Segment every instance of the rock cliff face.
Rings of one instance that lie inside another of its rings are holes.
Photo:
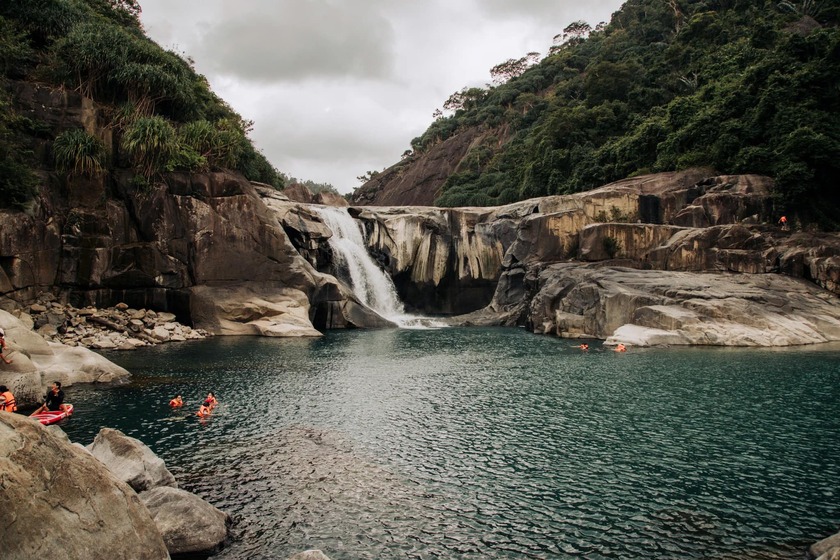
[[[350,212],[365,224],[370,251],[391,275],[400,294],[418,310],[434,314],[461,314],[488,304],[498,280],[505,254],[516,237],[516,219],[521,216],[521,207],[506,207],[502,209],[473,208],[451,209],[403,207],[383,208],[367,207]]]
[[[742,274],[772,302],[778,289],[799,289],[765,282],[760,276],[779,273],[809,281],[836,297],[840,290],[840,242],[837,235],[779,231],[771,214],[770,180],[756,176],[718,176],[707,169],[629,178],[589,192],[529,200],[498,208],[352,207],[348,210],[366,230],[368,250],[391,276],[401,296],[416,311],[429,314],[470,315],[461,322],[530,325],[534,330],[568,336],[610,337],[623,323],[667,330],[672,312],[629,312],[626,302],[615,308],[615,298],[602,295],[602,280],[593,280],[592,266],[621,266],[661,279],[666,272]],[[315,336],[325,329],[391,325],[359,302],[351,289],[329,274],[334,260],[328,241],[333,234],[318,215],[316,203],[329,201],[290,191],[304,203],[230,173],[171,174],[150,189],[137,190],[129,177],[116,171],[92,179],[45,177],[40,196],[28,213],[0,211],[0,307],[13,310],[32,302],[39,292],[49,290],[76,306],[111,306],[122,301],[133,308],[173,312],[181,322],[219,334],[257,334],[267,336]],[[25,86],[18,93],[21,107],[55,129],[81,127],[99,136],[118,153],[117,144],[94,103],[72,94]],[[404,185],[395,200],[368,196],[364,202],[428,203],[439,178],[452,172],[450,153],[466,152],[482,138],[460,135],[425,154],[427,165],[396,166],[379,178]],[[635,308],[686,303],[653,287]],[[564,301],[572,280],[591,287],[575,292],[586,307]],[[756,344],[814,342],[820,337],[766,338]],[[715,336],[715,343],[749,343],[760,338]],[[810,297],[798,315],[824,314]],[[627,278],[637,292],[652,283]],[[47,162],[50,148],[45,142],[39,152]],[[441,165],[431,165],[435,151],[440,149]],[[556,264],[575,262],[582,272]],[[682,340],[698,344],[701,339],[687,334]],[[671,276],[673,282],[688,282],[689,276]]]
[[[132,308],[174,312],[180,321],[218,334],[260,334],[270,336],[318,336],[318,329],[379,325],[382,320],[362,307],[331,276],[319,273],[298,253],[266,200],[277,196],[233,173],[171,174],[149,189],[136,189],[130,176],[115,170],[93,178],[45,176],[40,195],[27,213],[0,210],[0,307],[11,310],[30,303],[43,291],[55,291],[61,299],[80,307],[87,305],[105,307],[124,302]],[[16,90],[19,110],[53,127],[54,134],[66,128],[82,128],[101,137],[119,159],[118,146],[95,104],[78,95],[23,85]],[[47,170],[49,144],[38,146]]]
[[[791,345],[839,340],[837,300],[840,271],[840,235],[790,232],[765,223],[770,217],[770,180],[755,176],[709,176],[705,169],[627,179],[586,193],[529,200],[494,209],[373,208],[350,208],[366,226],[369,248],[392,275],[406,301],[421,302],[423,311],[435,313],[468,313],[454,322],[460,324],[521,324],[537,332],[573,337],[593,337],[634,344]]]
[[[448,139],[430,148],[426,153],[398,163],[382,172],[355,191],[352,204],[357,205],[396,206],[406,205],[411,206],[431,206],[447,178],[457,170],[462,159],[468,154],[471,147],[480,142],[489,133],[471,129]]]

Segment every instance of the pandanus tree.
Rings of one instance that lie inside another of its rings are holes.
[[[106,153],[103,143],[97,138],[89,134],[84,129],[72,129],[63,132],[57,136],[53,145],[53,153],[57,170],[66,173],[70,176],[78,175],[83,176],[92,176],[102,171]]]
[[[151,117],[140,117],[125,129],[122,139],[122,147],[130,157],[133,164],[147,180],[164,171],[172,158],[177,153],[178,147],[176,132],[171,123],[161,116],[153,116]]]

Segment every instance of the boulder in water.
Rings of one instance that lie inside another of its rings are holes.
[[[330,560],[321,550],[313,549],[298,553],[288,558],[288,560]]]
[[[101,462],[118,478],[131,486],[135,491],[140,492],[161,486],[178,487],[175,479],[165,466],[164,461],[155,455],[147,446],[137,439],[126,436],[118,430],[107,428],[103,428],[96,437],[94,441],[88,448],[92,455]]]
[[[171,554],[202,553],[213,552],[223,544],[228,535],[228,527],[231,522],[231,517],[194,494],[173,487],[158,487],[140,494],[140,498],[149,510]]]
[[[117,478],[103,465],[92,456],[35,421],[17,414],[0,413],[0,479],[2,483],[4,504],[0,511],[2,558],[6,560],[28,560],[34,558],[105,558],[117,560],[162,560],[170,558],[165,545],[148,511],[131,488]]]

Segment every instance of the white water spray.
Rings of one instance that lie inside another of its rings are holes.
[[[366,243],[359,225],[344,208],[328,207],[318,207],[317,211],[333,234],[329,241],[337,265],[343,270],[347,269],[352,289],[360,301],[380,315],[403,328],[425,328],[446,326],[441,323],[427,318],[406,314],[392,280],[375,262],[366,250]]]

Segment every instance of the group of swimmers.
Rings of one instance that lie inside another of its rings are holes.
[[[614,352],[626,352],[627,350],[626,346],[624,344],[620,343],[614,348]],[[583,343],[578,346],[575,348],[579,348],[584,351],[588,351],[589,349],[589,345],[585,343]]]
[[[197,411],[196,415],[203,418],[210,415],[218,402],[213,392],[209,392],[206,398]],[[179,408],[183,406],[184,402],[182,397],[180,394],[169,401],[169,405],[174,408]]]

